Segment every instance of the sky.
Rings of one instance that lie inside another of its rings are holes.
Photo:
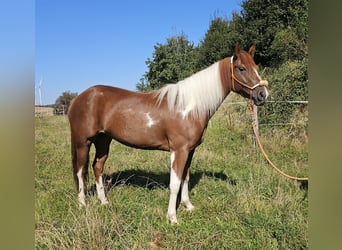
[[[224,17],[230,20],[233,12],[241,12],[241,0],[213,0],[209,1],[187,0],[160,1],[154,0],[139,1],[91,0],[36,0],[35,7],[35,105],[41,105],[54,104],[56,100],[64,91],[68,91],[80,93],[92,85],[103,84],[115,86],[135,91],[136,85],[147,70],[145,62],[148,58],[152,58],[154,47],[157,43],[164,44],[168,37],[184,33],[190,41],[197,45],[203,40],[212,19],[217,16]]]

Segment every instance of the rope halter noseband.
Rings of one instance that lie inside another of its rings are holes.
[[[264,80],[260,80],[260,82],[252,86],[250,86],[247,84],[241,81],[235,77],[234,73],[234,69],[233,60],[234,56],[232,56],[231,59],[231,66],[232,82],[232,90],[236,91],[235,90],[234,84],[234,80],[238,82],[241,85],[247,88],[252,92],[256,87],[261,86],[268,86],[268,81]]]

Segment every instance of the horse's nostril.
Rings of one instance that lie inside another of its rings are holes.
[[[266,94],[264,91],[260,91],[258,97],[259,95],[259,99],[264,99],[266,95]]]

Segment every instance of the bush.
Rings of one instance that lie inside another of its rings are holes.
[[[306,104],[295,104],[287,103],[287,101],[308,101],[308,76],[307,59],[300,61],[287,61],[278,68],[273,70],[265,71],[263,78],[267,79],[269,83],[269,90],[270,94],[269,101],[277,101],[274,103],[267,103],[259,109],[259,123],[285,123],[289,122],[292,115],[295,110],[303,111],[306,107]]]

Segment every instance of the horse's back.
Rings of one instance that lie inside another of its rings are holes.
[[[77,134],[81,134],[89,137],[94,135],[100,131],[104,131],[109,130],[114,131],[114,124],[117,131],[120,128],[126,127],[127,122],[124,118],[131,112],[130,117],[132,123],[140,123],[134,120],[138,120],[137,110],[141,108],[145,109],[147,114],[149,111],[151,106],[155,106],[154,101],[153,94],[139,93],[115,87],[102,85],[97,85],[89,88],[73,99],[68,111],[68,115],[72,133]]]
[[[92,103],[84,103],[84,101],[95,100],[93,101],[101,99],[105,96],[110,95],[115,95],[119,96],[123,95],[127,95],[134,92],[127,90],[111,86],[103,85],[96,85],[87,89],[80,94],[76,97],[74,98],[72,103],[80,103],[82,105],[86,104],[88,105]],[[72,106],[75,104],[72,104],[71,108]]]
[[[81,94],[74,98],[70,105],[68,113],[69,119],[73,119],[74,116],[78,116],[78,119],[86,113],[101,113],[107,105],[108,102],[110,106],[111,105],[132,94],[133,92],[119,88],[110,86],[102,85],[95,85],[82,92]]]

